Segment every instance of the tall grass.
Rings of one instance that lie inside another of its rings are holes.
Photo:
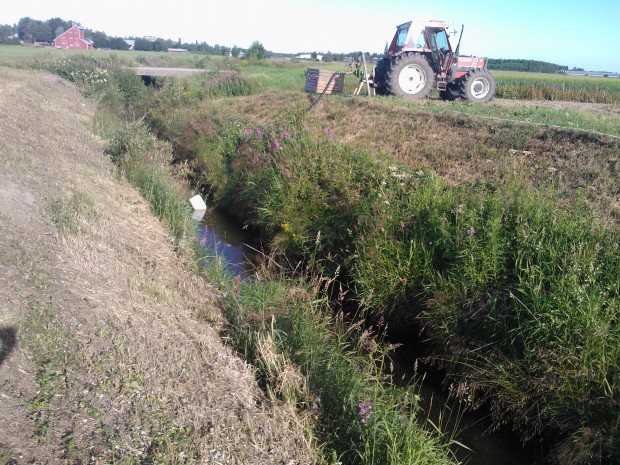
[[[258,226],[272,239],[273,250],[283,250],[293,266],[299,261],[325,273],[341,272],[355,288],[360,303],[373,318],[394,322],[421,321],[427,326],[436,348],[436,360],[449,370],[477,400],[492,396],[497,424],[510,420],[520,427],[526,438],[543,431],[556,439],[555,459],[564,463],[594,463],[617,458],[619,430],[613,419],[620,413],[614,400],[620,388],[620,327],[615,317],[620,309],[620,258],[616,229],[601,229],[581,203],[562,211],[552,191],[534,191],[520,184],[451,186],[429,173],[382,161],[338,141],[331,127],[315,133],[295,114],[284,128],[242,119],[222,130],[217,169],[203,172],[209,182],[225,180],[214,189],[216,201],[238,214],[244,222]]]
[[[137,188],[150,204],[153,212],[165,223],[172,235],[176,243],[188,233],[189,209],[186,192],[173,177],[171,171],[172,152],[170,145],[157,140],[148,130],[145,126],[139,123],[128,123],[114,135],[109,144],[106,152],[117,165],[130,182]]]
[[[535,73],[507,72],[493,72],[497,79],[497,97],[502,98],[514,99],[589,102],[593,103],[620,104],[620,78],[580,76],[554,75]]]
[[[235,345],[259,370],[259,378],[264,388],[272,397],[295,405],[302,417],[306,417],[320,445],[324,461],[352,464],[450,464],[456,462],[448,447],[458,445],[450,435],[440,437],[421,426],[419,418],[423,417],[415,386],[404,389],[391,385],[386,377],[388,360],[371,329],[364,330],[360,325],[348,325],[340,314],[334,315],[318,286],[319,280],[313,284],[273,278],[263,283],[247,282],[230,291],[227,317],[231,323],[230,335]]]

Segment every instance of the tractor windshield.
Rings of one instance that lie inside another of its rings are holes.
[[[445,30],[441,30],[436,32],[436,39],[437,47],[445,53],[450,51],[450,46],[448,36]]]
[[[407,37],[407,36],[409,29],[411,23],[407,23],[400,26],[399,27],[397,31],[396,46],[397,50],[400,50],[403,46]]]

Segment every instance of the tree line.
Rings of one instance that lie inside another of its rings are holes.
[[[489,59],[488,67],[493,70],[530,72],[543,73],[555,73],[562,70],[567,70],[568,67],[552,63],[534,60],[520,59]]]
[[[53,18],[43,21],[24,16],[15,24],[0,24],[0,43],[7,44],[34,43],[43,43],[52,44],[53,40],[72,26],[76,21]],[[164,51],[170,48],[182,48],[192,51],[206,54],[238,57],[248,51],[236,46],[230,47],[217,44],[212,46],[205,42],[183,43],[180,38],[177,41],[159,38],[152,40],[131,36],[126,38],[134,40],[134,49],[141,51]],[[129,46],[124,38],[111,36],[101,31],[97,31],[85,28],[85,37],[92,40],[95,48],[104,49],[127,50]],[[255,47],[254,51],[260,55],[263,52]]]

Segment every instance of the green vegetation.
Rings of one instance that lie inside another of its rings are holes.
[[[387,348],[379,346],[370,332],[361,330],[359,325],[348,326],[340,318],[337,325],[329,315],[329,306],[318,286],[312,289],[306,283],[296,284],[274,278],[264,283],[245,283],[240,286],[223,272],[222,264],[216,260],[219,266],[208,273],[209,279],[217,278],[229,296],[227,311],[231,325],[230,332],[236,346],[258,369],[266,391],[272,398],[289,402],[299,410],[299,414],[320,442],[324,460],[344,460],[348,463],[404,463],[449,464],[454,462],[448,446],[459,444],[450,436],[442,437],[438,430],[431,432],[420,425],[415,416],[421,413],[414,387],[400,389],[385,383],[384,369],[387,365]],[[175,237],[180,236],[170,219],[169,209],[159,205],[179,205],[180,209],[172,208],[174,219],[187,219],[184,197],[161,184],[164,180],[169,187],[174,181],[170,171],[169,145],[158,142],[142,124],[128,124],[113,137],[109,145],[108,154],[151,203],[155,213],[167,223]],[[224,93],[199,91],[206,83],[202,81],[198,88],[188,93],[186,100],[169,100],[178,94],[174,83],[162,93],[157,105],[172,108],[223,95],[235,95],[229,91],[232,87],[212,83],[212,89],[219,89]],[[300,369],[304,376],[294,374]]]
[[[172,153],[170,145],[153,137],[141,123],[128,123],[114,135],[109,144],[107,153],[116,163],[127,178],[141,193],[149,202],[154,213],[165,223],[176,242],[184,237],[188,231],[189,207],[186,202],[185,192],[174,179],[172,172]]]
[[[620,389],[620,327],[616,317],[620,309],[620,237],[616,213],[605,218],[596,205],[603,199],[612,211],[618,186],[618,141],[598,134],[523,125],[486,119],[497,115],[549,124],[548,115],[559,118],[561,112],[532,108],[503,108],[431,102],[420,105],[394,99],[363,100],[337,96],[308,116],[308,99],[298,93],[269,90],[259,95],[249,95],[272,84],[260,74],[291,76],[284,86],[302,88],[302,65],[252,65],[229,73],[220,84],[204,79],[166,82],[158,95],[144,100],[152,129],[174,147],[176,159],[187,161],[195,181],[209,188],[215,202],[262,232],[282,267],[290,264],[313,284],[299,289],[286,280],[229,285],[231,336],[238,350],[257,366],[266,392],[309,413],[317,400],[318,417],[311,422],[326,454],[354,463],[431,463],[448,459],[444,449],[411,419],[418,408],[410,393],[381,384],[385,351],[374,346],[368,351],[364,331],[331,314],[318,290],[352,298],[368,323],[415,323],[423,326],[435,350],[433,360],[445,367],[458,385],[458,391],[476,406],[488,399],[497,425],[512,422],[526,439],[542,432],[555,443],[551,458],[560,464],[614,463],[620,454],[617,395]],[[132,177],[134,162],[138,173],[148,172],[142,163],[165,166],[173,159],[169,146],[155,141],[143,125],[132,125],[116,134],[108,154]],[[136,182],[144,194],[157,189],[152,205],[161,205],[175,193],[140,173]],[[619,135],[617,117],[587,115],[589,130]],[[594,102],[599,93],[581,89]],[[289,373],[294,381],[283,385],[283,373]],[[294,376],[297,369],[305,375],[305,382]],[[154,208],[160,214],[169,208]]]
[[[573,76],[558,74],[549,75],[534,73],[504,72],[495,72],[498,81],[497,92],[497,97],[502,98],[532,100],[556,100],[582,102],[603,103],[620,105],[620,79],[614,78],[579,76]]]
[[[617,431],[609,426],[617,414],[613,398],[618,388],[619,328],[614,318],[619,308],[617,227],[602,228],[586,203],[577,196],[570,207],[564,207],[552,184],[545,187],[515,181],[520,171],[503,172],[504,182],[487,178],[484,182],[448,184],[428,171],[402,165],[383,153],[380,158],[356,145],[340,143],[338,113],[347,102],[334,99],[327,111],[327,123],[308,119],[298,105],[263,113],[261,121],[248,118],[242,104],[236,117],[223,110],[194,115],[194,128],[203,127],[195,154],[202,178],[210,185],[216,202],[262,230],[291,263],[308,263],[327,276],[343,270],[362,308],[376,320],[424,322],[435,344],[436,360],[451,371],[473,402],[492,394],[497,422],[511,421],[518,425],[526,437],[544,431],[557,439],[556,459],[569,463],[595,462],[615,456]],[[494,126],[489,145],[527,151],[531,136],[560,141],[565,138],[614,151],[614,145],[567,132],[554,136],[549,130]],[[435,118],[480,132],[487,124],[438,114]],[[399,104],[387,99],[365,106],[367,111]],[[375,115],[375,123],[386,136],[390,127]],[[413,117],[423,117],[429,108],[414,108]],[[435,140],[433,158],[441,157],[441,147]],[[421,142],[418,150],[432,150]],[[257,98],[247,105],[259,105]],[[554,148],[561,154],[564,145]]]
[[[286,279],[273,277],[265,283],[247,282],[235,287],[229,283],[229,300],[227,316],[231,324],[230,334],[238,350],[258,368],[259,378],[268,394],[275,399],[283,400],[297,407],[301,416],[314,417],[312,422],[325,459],[351,464],[449,464],[455,462],[447,446],[459,445],[454,439],[437,431],[425,430],[416,418],[424,416],[415,387],[399,388],[392,386],[389,371],[388,347],[377,340],[372,328],[364,329],[358,324],[346,324],[342,313],[334,314],[319,288],[324,282],[318,278],[313,289],[309,283],[296,283]]]
[[[489,59],[489,69],[493,70],[526,72],[539,73],[555,73],[560,70],[566,70],[568,67],[536,60],[514,59]]]

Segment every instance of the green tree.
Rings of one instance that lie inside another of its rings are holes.
[[[245,59],[254,59],[259,60],[268,58],[269,54],[261,43],[255,40],[247,51],[244,56]]]
[[[73,22],[69,21],[66,21],[60,18],[56,17],[46,20],[45,22],[55,34],[54,38],[61,34],[65,31],[71,28]],[[58,32],[61,28],[63,31]]]
[[[28,41],[32,39],[31,31],[31,27],[33,20],[29,17],[24,17],[19,20],[17,27],[17,32],[20,39]]]
[[[331,51],[328,51],[323,57],[323,61],[326,62],[332,62],[334,61],[334,57]]]
[[[53,30],[51,29],[49,25],[41,21],[35,20],[30,25],[30,30],[31,40],[34,42],[51,42],[55,38]]]
[[[312,60],[316,60],[318,59],[318,55],[316,51],[315,51],[311,53],[311,58]]]
[[[8,24],[4,24],[0,25],[0,41],[3,40],[10,39],[13,37],[14,33],[14,29],[12,25]]]
[[[129,49],[129,45],[127,44],[123,38],[118,37],[114,37],[112,38],[108,38],[109,46],[111,49],[116,50],[127,50]]]
[[[142,38],[136,38],[135,41],[134,46],[134,50],[139,51],[153,51],[153,42],[150,41]]]
[[[231,51],[231,55],[234,57],[239,57],[241,50],[240,48],[235,45],[235,46],[232,47]]]
[[[165,42],[161,39],[158,38],[152,45],[152,50],[155,51],[163,51],[167,50],[167,48]]]
[[[95,48],[100,49],[105,48],[109,48],[109,40],[107,36],[104,32],[96,31],[92,31],[91,33],[90,31],[91,39],[92,40],[93,40]]]

